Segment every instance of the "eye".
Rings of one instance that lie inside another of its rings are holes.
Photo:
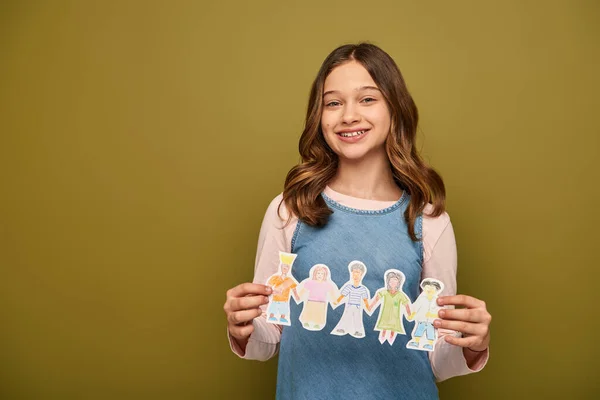
[[[332,101],[328,103],[326,103],[327,108],[328,107],[333,107],[338,106],[341,104],[337,101]]]
[[[371,103],[376,101],[376,99],[368,97],[362,100],[362,101],[366,103]]]

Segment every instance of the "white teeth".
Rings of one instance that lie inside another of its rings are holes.
[[[345,133],[341,133],[341,136],[346,137],[352,137],[360,135],[364,133],[365,132],[364,130],[362,131],[351,132]]]

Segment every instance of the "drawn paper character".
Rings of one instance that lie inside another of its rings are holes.
[[[389,269],[384,274],[384,278],[385,286],[377,291],[370,304],[370,308],[373,310],[381,304],[378,318],[374,330],[380,331],[379,340],[382,345],[387,339],[391,346],[394,342],[397,334],[406,334],[403,324],[402,316],[410,316],[410,298],[402,291],[402,287],[405,281],[405,276],[401,271],[394,269]]]
[[[406,347],[410,349],[429,351],[434,351],[434,345],[438,338],[438,333],[436,328],[434,328],[433,322],[438,316],[438,311],[442,308],[436,304],[439,293],[443,290],[444,286],[441,281],[430,278],[422,280],[420,287],[424,290],[410,307],[412,311],[409,320],[415,319],[415,326],[412,333],[412,340],[408,342]],[[421,343],[424,336],[426,339],[426,344]]]
[[[309,330],[318,331],[323,329],[326,323],[328,304],[334,301],[338,292],[338,288],[330,278],[330,270],[325,264],[317,264],[312,267],[309,273],[309,278],[302,281],[298,287],[298,295],[304,302],[304,306],[299,318],[305,329]],[[307,294],[307,298],[304,299]]]
[[[292,265],[297,255],[280,251],[279,254],[280,261],[278,274],[274,274],[268,278],[266,285],[271,286],[273,290],[267,309],[267,322],[289,326],[291,325],[289,300],[291,290],[297,299],[296,287],[298,283],[291,273]]]
[[[350,274],[350,279],[342,288],[339,296],[334,303],[335,307],[343,300],[345,300],[345,306],[343,314],[340,320],[331,333],[331,334],[340,336],[348,334],[357,338],[361,338],[365,336],[363,321],[363,308],[370,314],[370,307],[368,302],[370,295],[368,288],[362,284],[362,280],[367,271],[365,264],[359,261],[353,261],[347,266]]]

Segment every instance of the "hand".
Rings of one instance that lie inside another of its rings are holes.
[[[447,305],[463,306],[465,308],[455,309],[445,309],[439,310],[438,314],[440,318],[434,321],[434,327],[454,330],[462,333],[463,337],[459,338],[449,335],[444,336],[445,340],[449,343],[466,348],[476,352],[481,352],[488,348],[490,340],[490,325],[492,318],[486,308],[485,302],[470,296],[462,295],[444,296],[438,298],[438,305],[442,306]]]
[[[268,303],[268,295],[272,294],[272,289],[268,286],[251,283],[243,283],[227,291],[227,297],[223,308],[227,316],[228,328],[229,333],[241,344],[245,345],[245,343],[255,328],[250,322],[255,318],[262,314],[260,306]]]
[[[435,313],[427,312],[425,316],[427,317],[425,318],[436,318],[438,317],[438,313]]]

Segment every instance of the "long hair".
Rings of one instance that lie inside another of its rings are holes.
[[[323,264],[318,264],[313,267],[313,271],[311,276],[312,280],[317,280],[317,274],[319,271],[323,271],[324,275],[322,281],[326,281],[328,280],[329,270],[327,266]]]
[[[398,280],[398,286],[396,290],[398,291],[402,291],[402,287],[404,283],[404,275],[402,274],[398,271],[390,271],[386,274],[385,278],[386,288],[389,291],[391,291],[390,283],[390,279],[395,278]]]
[[[418,110],[407,88],[402,75],[394,60],[385,52],[377,46],[367,43],[342,45],[328,55],[323,63],[311,88],[304,129],[299,142],[301,162],[290,170],[285,181],[282,203],[286,205],[290,216],[295,215],[298,219],[311,226],[321,226],[326,224],[331,211],[320,194],[335,175],[338,165],[338,157],[326,143],[321,126],[321,118],[323,107],[323,91],[325,80],[334,68],[351,61],[357,61],[366,69],[381,91],[389,108],[391,116],[391,128],[385,144],[386,149],[394,179],[397,185],[410,195],[410,201],[404,215],[410,237],[414,241],[420,240],[415,233],[415,220],[422,212],[427,203],[432,203],[433,209],[430,215],[435,218],[445,212],[445,189],[443,181],[439,174],[425,163],[418,153],[415,143],[418,120]]]

